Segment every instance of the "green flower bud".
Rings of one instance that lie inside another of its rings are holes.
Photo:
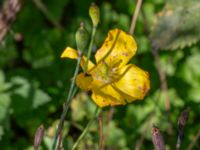
[[[97,6],[93,3],[92,3],[89,9],[89,14],[92,20],[93,24],[93,25],[95,28],[98,24],[100,20],[100,11],[98,7],[99,6]]]
[[[82,21],[79,28],[77,31],[75,37],[76,35],[75,39],[76,37],[76,42],[78,51],[82,51],[85,50],[86,47],[88,43],[89,39],[89,34],[87,30],[85,29],[84,24]]]

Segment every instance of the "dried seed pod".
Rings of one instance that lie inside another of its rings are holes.
[[[43,125],[40,125],[37,130],[35,134],[34,145],[34,150],[37,150],[43,138],[45,129]]]
[[[17,15],[21,8],[21,4],[22,5],[20,0],[6,0],[3,4],[3,8],[0,8],[1,12],[0,10],[0,43],[1,43],[6,35],[10,28],[10,26],[15,20]]]
[[[189,113],[190,109],[188,108],[189,109],[185,109],[181,114],[178,120],[178,136],[176,146],[177,149],[180,149],[181,144],[183,136],[183,129],[188,119],[189,115]]]
[[[165,146],[164,142],[163,137],[160,131],[157,127],[153,126],[152,129],[152,139],[154,146],[156,150],[165,150]]]
[[[185,109],[181,114],[178,120],[178,125],[179,129],[183,129],[188,119],[190,109]]]

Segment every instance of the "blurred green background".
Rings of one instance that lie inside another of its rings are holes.
[[[181,149],[188,149],[189,145],[194,142],[192,149],[200,149],[200,143],[198,139],[195,143],[194,138],[200,130],[200,45],[199,41],[200,35],[200,2],[197,0],[178,0],[174,1],[170,0],[166,1],[162,0],[145,0],[142,5],[135,29],[134,36],[138,45],[138,50],[136,55],[131,62],[149,72],[151,77],[151,90],[143,101],[137,101],[125,106],[118,106],[112,109],[108,108],[103,109],[103,145],[105,150],[129,150],[136,149],[149,150],[154,149],[151,139],[151,128],[153,123],[160,128],[165,140],[166,148],[174,150],[175,148],[178,132],[177,121],[180,114],[185,108],[190,108],[190,112],[189,119],[185,128]],[[44,139],[39,149],[50,149],[53,136],[62,111],[62,106],[67,96],[67,93],[76,63],[72,60],[60,59],[60,55],[66,46],[76,47],[75,42],[75,33],[81,21],[85,23],[87,29],[91,33],[92,24],[88,14],[88,8],[93,1],[89,0],[24,0],[20,11],[15,22],[11,25],[10,30],[0,45],[0,150],[22,149],[29,150],[33,149],[34,134],[39,125],[44,124],[46,130]],[[129,32],[132,15],[135,9],[137,0],[103,0],[94,2],[99,6],[101,13],[101,20],[97,30],[94,50],[100,47],[110,29],[119,28]],[[66,118],[63,136],[63,144],[66,149],[70,149],[94,113],[95,106],[88,95],[79,91],[71,103],[70,110]],[[99,128],[97,120],[92,126],[86,136],[81,142],[77,148],[81,150],[88,149],[98,149],[99,139]],[[170,105],[170,109],[168,113],[166,111],[166,95],[161,89],[161,85],[155,59],[152,53],[152,45],[159,49],[160,63],[160,68],[165,72],[168,85],[168,91]]]

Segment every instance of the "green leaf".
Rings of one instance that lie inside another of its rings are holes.
[[[200,40],[200,30],[199,26],[200,22],[200,1],[194,0],[187,1],[185,0],[178,0],[176,1],[172,1],[168,2],[164,8],[158,15],[156,22],[153,27],[153,30],[151,34],[151,38],[154,46],[159,48],[162,49],[168,49],[175,50],[173,49],[183,48],[187,46],[190,46]]]
[[[13,85],[14,83],[17,87],[13,92],[12,94],[16,96],[13,97],[17,98],[17,99],[19,102],[16,107],[18,107],[18,110],[24,111],[31,107],[32,108],[34,109],[50,101],[51,99],[48,94],[47,94],[43,91],[30,83],[24,78],[19,77],[16,77],[12,78]],[[20,104],[20,102],[22,106],[29,106],[27,107],[21,107]]]
[[[2,139],[2,137],[4,133],[3,126],[0,125],[0,142]]]
[[[6,117],[9,113],[10,108],[9,110],[9,108],[11,100],[9,94],[7,93],[0,93],[0,123],[2,123],[2,122]]]
[[[197,47],[195,47],[190,50],[192,54],[186,58],[185,62],[183,64],[182,62],[179,68],[177,68],[177,70],[178,76],[188,83],[194,87],[194,86],[198,86],[200,82],[200,68],[199,70],[200,62],[200,55],[199,48]]]
[[[199,103],[200,101],[200,85],[199,87],[195,87],[190,89],[188,93],[188,97],[194,102]]]
[[[92,117],[95,109],[95,106],[91,101],[87,95],[87,94],[82,92],[82,93],[77,94],[77,96],[73,99],[71,104],[72,114],[72,119],[75,121],[84,121],[82,120],[86,117],[87,118],[91,118],[91,115]]]
[[[42,105],[50,101],[51,99],[49,95],[43,91],[39,89],[36,89],[33,102],[32,106],[34,109],[37,108]]]
[[[113,121],[109,123],[109,125],[104,127],[104,135],[106,135],[107,139],[106,141],[105,141],[107,145],[113,147],[111,148],[116,149],[127,150],[128,148],[126,146],[127,143],[126,142],[125,134],[122,129],[118,128],[116,124],[115,125],[114,121]]]
[[[2,92],[6,90],[11,87],[11,84],[6,82],[5,81],[5,76],[3,72],[3,71],[0,70],[0,92]]]
[[[9,113],[10,108],[9,110],[10,103],[11,101],[10,96],[8,92],[5,92],[5,90],[7,90],[11,85],[10,83],[6,83],[5,81],[5,77],[3,71],[0,70],[0,122],[1,124],[3,120],[4,122],[4,120]]]
[[[53,19],[57,20],[58,21],[61,19],[64,8],[67,4],[68,4],[69,0],[64,0],[56,1],[56,5],[54,0],[44,0],[45,6],[47,6],[47,8],[50,14],[52,15]]]

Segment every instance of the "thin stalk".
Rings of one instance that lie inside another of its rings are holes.
[[[69,106],[70,101],[75,94],[76,89],[77,91],[76,87],[74,90],[75,84],[75,80],[78,73],[81,59],[82,53],[80,53],[77,61],[76,67],[72,80],[70,87],[69,93],[67,98],[65,102],[63,107],[63,111],[61,116],[59,124],[55,135],[52,147],[52,150],[53,150],[57,149],[57,145],[56,147],[58,137],[62,130],[64,122]]]
[[[62,130],[65,118],[66,115],[68,110],[70,101],[75,94],[77,89],[76,87],[75,89],[75,80],[78,73],[81,60],[82,54],[83,53],[80,53],[78,58],[76,67],[73,78],[72,77],[72,81],[70,87],[69,93],[66,101],[63,107],[63,111],[61,117],[55,137],[53,142],[52,149],[53,150],[57,149],[57,140],[59,135]],[[85,64],[84,65],[84,73],[86,73],[87,68],[88,64],[91,54],[94,41],[94,39],[96,31],[96,26],[93,26],[91,37],[91,38],[88,51],[87,55],[87,59]]]
[[[134,12],[134,15],[132,16],[132,20],[130,29],[129,33],[132,35],[134,32],[137,20],[140,9],[142,4],[142,0],[137,0],[137,3],[136,8]]]
[[[83,131],[77,140],[74,144],[72,148],[72,150],[75,150],[82,139],[84,138],[88,131],[90,127],[95,120],[99,113],[99,109],[100,110],[97,106],[94,113],[95,115],[95,117],[92,117],[85,128],[84,129]]]
[[[94,44],[94,40],[96,32],[96,26],[93,26],[92,31],[91,38],[88,51],[87,56],[86,63],[84,65],[84,73],[88,72],[87,71],[88,63],[90,59],[93,45]]]
[[[33,0],[33,1],[36,6],[44,15],[52,24],[53,25],[57,28],[61,30],[63,30],[63,27],[58,23],[60,22],[58,22],[54,19],[52,14],[51,13],[47,8],[43,2],[41,1],[43,0]]]
[[[88,63],[90,59],[93,45],[94,44],[94,40],[96,32],[96,26],[93,26],[92,30],[91,39],[90,41],[88,50],[87,55],[86,64],[85,62],[84,67],[83,70],[84,68],[84,73],[88,72],[87,71]],[[88,131],[89,128],[93,122],[95,118],[92,117],[88,123],[84,130],[79,137],[75,143],[72,148],[72,150],[75,150],[78,145],[80,142],[84,137]],[[96,117],[99,109],[96,107],[95,113],[95,117]]]
[[[100,131],[99,138],[99,150],[103,150],[103,128],[102,115],[100,114],[98,119],[99,123],[99,133]]]

